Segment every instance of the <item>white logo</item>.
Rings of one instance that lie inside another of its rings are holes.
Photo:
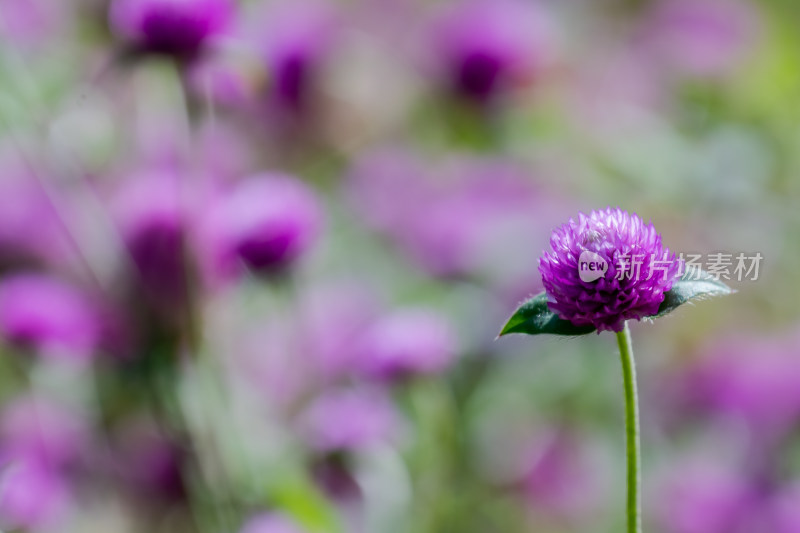
[[[608,264],[606,260],[595,252],[587,251],[583,251],[579,257],[578,268],[580,279],[585,282],[592,282],[604,276],[608,269]]]

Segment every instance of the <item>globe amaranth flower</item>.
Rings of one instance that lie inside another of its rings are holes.
[[[764,510],[760,487],[739,467],[705,452],[696,456],[683,457],[657,485],[660,498],[655,499],[659,503],[654,512],[655,518],[661,530],[670,533],[740,533],[763,530],[756,524]],[[768,527],[765,531],[778,531]]]
[[[58,38],[64,38],[73,25],[75,19],[74,15],[75,9],[66,2],[52,2],[48,0],[4,0],[0,5],[0,38],[16,46],[27,48],[42,47],[52,44]]]
[[[380,319],[367,328],[356,345],[356,365],[363,375],[382,381],[393,381],[416,375],[430,375],[443,371],[452,363],[456,354],[456,337],[452,324],[438,313],[425,309],[400,309]]]
[[[3,456],[26,457],[48,467],[63,468],[73,465],[81,456],[89,441],[88,426],[82,415],[56,401],[40,396],[25,395],[15,398],[5,406],[0,416],[0,448]]]
[[[188,251],[185,215],[176,176],[155,172],[133,176],[120,190],[114,206],[114,212],[128,253],[135,269],[137,294],[142,291],[149,304],[160,310],[175,311],[185,301],[187,289]]]
[[[745,424],[753,434],[759,435],[761,442],[794,429],[800,413],[800,360],[795,356],[800,335],[793,331],[784,334],[773,332],[767,336],[748,335],[741,332],[727,332],[700,349],[697,357],[693,357],[691,367],[686,370],[682,385],[677,392],[693,413],[704,412],[721,417],[730,417]]]
[[[637,214],[630,214],[618,208],[610,208],[593,211],[588,215],[580,213],[577,220],[573,219],[555,230],[550,239],[552,250],[544,253],[539,262],[539,268],[547,295],[549,308],[561,318],[579,326],[593,326],[600,331],[622,331],[625,320],[636,320],[656,314],[665,294],[679,277],[681,262],[662,245],[662,240],[652,224],[646,224]],[[593,271],[597,277],[591,280]]]
[[[72,359],[83,360],[90,355],[102,339],[101,317],[95,302],[77,288],[65,282],[43,274],[17,274],[0,281],[0,336],[10,343],[32,348],[43,354],[58,354]]]
[[[109,17],[111,28],[118,37],[145,51],[167,54],[182,57],[192,57],[198,53],[207,39],[222,30],[232,15],[234,3],[230,0],[114,0],[110,7]]]
[[[4,199],[0,212],[0,271],[8,271],[35,266],[40,267],[46,265],[62,265],[72,258],[72,250],[65,227],[47,193],[39,181],[38,168],[31,168],[21,152],[0,144],[0,198]],[[59,202],[67,202],[63,197]]]
[[[309,248],[317,234],[321,223],[321,209],[312,190],[296,178],[284,174],[268,173],[247,178],[232,191],[219,200],[208,220],[209,239],[216,271],[222,275],[233,274],[243,266],[256,273],[270,273],[285,269]]]
[[[550,30],[543,12],[533,3],[514,0],[471,0],[463,3],[455,3],[438,24],[434,27],[436,44],[442,59],[444,73],[455,91],[470,99],[481,102],[486,102],[511,83],[532,78],[540,68],[549,52]]]
[[[643,28],[642,49],[665,69],[690,76],[711,77],[723,76],[736,68],[747,56],[757,43],[759,28],[759,14],[749,3],[726,0],[663,0],[653,4],[652,11]]]
[[[374,444],[390,440],[397,435],[400,422],[392,404],[382,391],[370,389],[347,389],[327,391],[314,400],[305,413],[302,422],[307,443],[317,452],[331,453],[364,448]]]
[[[4,471],[3,483],[0,487],[0,525],[4,530],[19,529],[40,531],[49,529],[67,517],[70,501],[67,483],[60,474],[47,466],[25,457],[3,457]]]
[[[336,13],[330,2],[320,2],[316,0],[294,0],[280,3],[267,10],[263,23],[258,26],[260,46],[271,79],[271,91],[275,104],[281,107],[300,112],[307,108],[319,70],[334,44],[337,27]]]
[[[369,288],[357,282],[338,280],[338,281],[309,287],[302,296],[299,305],[303,311],[304,321],[299,330],[294,332],[295,336],[305,339],[304,348],[322,380],[332,382],[352,372],[354,355],[353,344],[365,328],[380,310],[375,296]],[[336,309],[337,313],[330,313],[330,309]]]
[[[129,487],[150,501],[167,502],[181,502],[186,496],[186,489],[180,468],[185,461],[185,451],[174,440],[162,434],[154,424],[144,419],[134,419],[126,423],[115,435],[115,445],[113,453],[114,468]]]

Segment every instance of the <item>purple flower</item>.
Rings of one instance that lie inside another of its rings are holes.
[[[423,309],[402,309],[382,318],[366,330],[357,344],[357,364],[365,375],[382,380],[390,380],[401,379],[409,376],[433,374],[443,371],[452,361],[456,354],[456,341],[452,325],[442,316],[432,311]]]
[[[529,466],[523,480],[523,488],[532,505],[543,510],[566,517],[576,518],[587,515],[596,504],[597,497],[598,480],[587,459],[587,452],[581,445],[581,441],[568,430],[557,429],[537,441],[531,452]]]
[[[263,50],[272,84],[272,90],[276,103],[298,111],[302,110],[307,106],[316,73],[329,50],[335,33],[335,18],[332,7],[328,4],[312,0],[291,0],[280,3],[267,13],[265,18],[266,32],[261,24],[258,29],[261,36]]]
[[[182,500],[185,496],[185,488],[181,468],[184,461],[185,451],[177,444],[165,436],[147,420],[136,419],[122,428],[119,435],[119,443],[115,450],[114,456],[116,468],[124,481],[143,495],[161,501],[167,500],[173,502]]]
[[[0,418],[0,441],[4,454],[16,457],[27,457],[36,461],[40,464],[52,467],[61,467],[66,466],[76,460],[87,443],[88,435],[85,420],[64,406],[42,397],[25,396],[16,399],[6,406]]]
[[[795,480],[775,495],[769,505],[770,523],[769,531],[775,533],[794,533],[800,530],[800,483]]]
[[[63,2],[52,2],[48,0],[4,0],[0,5],[0,37],[16,45],[30,46],[47,44],[51,45],[56,37],[64,37],[65,32],[72,23],[74,18],[70,6]]]
[[[319,230],[321,223],[321,210],[316,197],[311,189],[295,178],[281,174],[261,174],[247,179],[219,201],[207,221],[207,235],[214,271],[224,277],[239,272],[243,266],[256,273],[271,273],[285,269],[297,260],[311,245]]]
[[[409,150],[401,147],[393,147],[369,151],[358,158],[349,173],[346,191],[353,209],[359,213],[371,229],[389,233],[405,227],[418,208],[428,200],[431,195],[426,162]]]
[[[496,286],[527,285],[538,258],[534,249],[519,249],[519,239],[545,244],[548,234],[541,230],[532,235],[530,227],[539,227],[557,200],[555,196],[537,189],[524,171],[512,162],[494,159],[463,158],[448,162],[438,173],[449,179],[448,186],[433,191],[425,200],[413,205],[404,222],[393,229],[398,243],[429,273],[443,277],[472,277]],[[502,264],[488,259],[497,256],[509,258]]]
[[[523,420],[519,416],[529,417],[529,414],[515,413],[506,405],[488,409],[478,424],[477,459],[481,473],[492,486],[512,488],[520,494],[538,517],[547,520],[556,520],[572,526],[569,531],[591,529],[575,527],[580,523],[595,516],[603,501],[602,473],[591,459],[591,446],[587,446],[588,440],[568,426],[532,425],[527,419]]]
[[[276,513],[265,513],[251,518],[238,533],[305,533],[306,530],[302,528],[292,519],[284,515]]]
[[[0,211],[0,269],[15,268],[22,266],[49,264],[62,265],[72,258],[72,252],[65,228],[47,193],[38,182],[37,175],[38,169],[31,167],[21,153],[0,145],[0,196],[3,200],[3,207]],[[66,201],[62,194],[60,201]]]
[[[717,416],[724,416],[745,422],[759,438],[762,447],[768,436],[782,435],[786,431],[795,427],[800,411],[800,362],[796,356],[798,335],[794,332],[787,334],[774,334],[768,337],[750,336],[728,333],[704,348],[701,357],[688,372],[684,385],[687,394],[693,401],[691,407],[693,411],[700,407],[710,411]]]
[[[681,461],[680,469],[672,470],[662,484],[660,497],[655,500],[664,504],[656,513],[662,530],[671,533],[746,533],[760,529],[752,526],[760,507],[759,497],[752,483],[740,470],[711,457],[699,457]]]
[[[95,306],[84,293],[63,281],[41,274],[18,274],[0,281],[0,336],[15,344],[31,347],[44,354],[64,354],[77,359],[83,359],[89,356],[100,340],[101,328]]]
[[[306,440],[317,452],[330,453],[347,450],[357,450],[389,439],[394,436],[398,427],[398,418],[390,401],[384,394],[376,390],[341,390],[328,392],[317,398],[305,413],[302,419],[303,429],[307,436]]]
[[[51,527],[67,512],[68,496],[65,484],[58,474],[38,462],[23,458],[14,458],[8,462],[3,462],[4,473],[0,490],[0,527],[32,529]]]
[[[224,107],[233,107],[242,105],[252,98],[253,84],[242,65],[243,61],[236,56],[235,52],[219,49],[192,64],[188,73],[189,88],[199,97]],[[215,159],[219,158],[214,149],[209,152],[198,154],[204,157]],[[227,154],[223,150],[223,156]]]
[[[644,47],[669,66],[688,75],[713,76],[724,74],[741,62],[754,43],[758,24],[758,13],[746,2],[727,0],[664,0],[658,2],[643,32]]]
[[[314,370],[319,371],[319,377],[325,381],[332,381],[346,375],[352,370],[354,355],[353,345],[359,335],[377,313],[378,305],[370,291],[356,283],[347,282],[311,287],[303,296],[299,304],[304,317],[303,324],[293,333],[296,338],[305,340],[304,347],[313,363]],[[336,309],[336,313],[331,313],[330,309]]]
[[[263,398],[266,404],[274,407],[278,411],[288,410],[308,392],[314,362],[306,359],[303,353],[299,351],[301,344],[294,328],[295,324],[287,316],[275,317],[269,320],[260,319],[256,322],[246,313],[241,313],[237,318],[237,326],[230,329],[235,333],[230,339],[232,356],[230,360],[232,373],[255,395]]]
[[[555,230],[550,239],[552,250],[540,257],[539,268],[547,295],[549,307],[562,318],[580,326],[594,326],[599,330],[621,331],[626,320],[633,319],[637,320],[656,313],[665,293],[670,290],[681,269],[681,262],[662,245],[661,238],[651,223],[647,224],[636,214],[632,215],[618,208],[592,211],[588,216],[580,212],[577,220],[573,219]],[[604,274],[590,282],[584,273],[591,266],[604,269]]]
[[[529,289],[538,259],[535,247],[525,248],[517,246],[521,239],[544,246],[550,234],[544,229],[560,218],[565,202],[558,194],[535,185],[527,172],[513,160],[494,158],[457,157],[431,163],[402,149],[384,150],[369,153],[357,161],[350,173],[347,193],[353,206],[370,228],[387,235],[407,257],[429,274],[439,277],[475,279],[514,294],[516,299],[521,287]],[[510,259],[503,262],[491,261],[497,255]],[[542,228],[532,234],[530,228]]]
[[[233,3],[229,0],[114,0],[110,8],[109,18],[112,29],[119,37],[147,51],[162,53],[183,57],[191,57],[197,54],[207,39],[223,29],[233,12]]]
[[[159,309],[173,310],[185,300],[187,285],[187,238],[185,230],[184,212],[179,197],[178,185],[173,174],[136,175],[120,192],[115,207],[115,212],[128,253],[136,271],[137,289],[142,289],[150,304]]]
[[[452,87],[463,95],[480,102],[485,102],[514,81],[531,78],[540,67],[547,53],[547,28],[541,13],[530,3],[513,0],[471,0],[464,3],[456,3],[435,28],[437,43],[442,55],[443,67]]]

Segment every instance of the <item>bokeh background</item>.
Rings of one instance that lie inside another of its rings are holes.
[[[800,238],[800,4],[791,0],[274,0],[0,0],[0,526],[5,531],[46,532],[353,533],[620,532],[624,514],[623,400],[616,344],[610,334],[575,338],[494,337],[520,300],[542,289],[536,263],[553,228],[581,211],[617,205],[651,219],[675,252],[762,254],[758,280],[730,281],[737,294],[632,326],[642,401],[646,530],[653,533],[800,533]]]

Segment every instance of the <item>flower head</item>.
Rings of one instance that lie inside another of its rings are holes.
[[[3,485],[0,489],[0,521],[4,528],[9,527],[14,529],[21,528],[28,530],[41,530],[49,528],[63,519],[68,511],[69,498],[66,484],[59,474],[46,466],[27,458],[7,458],[4,462],[7,466],[4,475]]]
[[[453,9],[447,12],[435,29],[437,46],[442,56],[444,70],[456,92],[478,102],[486,102],[512,82],[532,78],[540,68],[549,53],[550,30],[544,15],[534,4],[515,0],[471,0],[463,3],[455,3]]]
[[[187,282],[187,240],[184,211],[174,175],[156,173],[137,175],[121,189],[114,209],[126,247],[135,268],[139,285],[149,303],[159,309],[173,311],[185,301]]]
[[[58,468],[70,465],[78,459],[88,441],[87,427],[81,415],[55,401],[40,396],[22,396],[14,399],[5,407],[0,415],[0,445],[4,456],[25,457],[45,466]]]
[[[316,0],[294,0],[290,2],[279,3],[267,12],[264,22],[258,26],[262,52],[272,80],[272,92],[276,104],[297,111],[302,111],[308,104],[313,91],[317,75],[326,56],[334,44],[337,31],[337,17],[330,3],[320,2]]]
[[[442,316],[430,310],[409,308],[395,311],[377,321],[364,332],[363,336],[355,349],[357,364],[364,375],[378,380],[393,381],[417,375],[431,375],[443,371],[453,362],[456,352],[456,337],[452,324]]]
[[[0,145],[0,196],[3,200],[3,206],[0,210],[0,271],[16,270],[21,267],[40,266],[48,264],[61,265],[70,260],[71,254],[68,237],[65,227],[47,193],[39,181],[39,168],[30,167],[23,153]]]
[[[599,330],[622,331],[625,320],[641,318],[656,314],[665,294],[678,278],[681,267],[680,261],[663,246],[661,238],[651,223],[647,224],[636,214],[632,215],[618,208],[592,211],[588,216],[580,212],[577,220],[573,219],[555,230],[550,239],[552,250],[540,257],[539,268],[547,295],[549,308],[562,318],[578,326],[594,326]]]
[[[184,57],[194,56],[208,38],[222,29],[230,17],[234,7],[230,0],[115,0],[111,6],[109,17],[112,29],[119,36],[144,50]]]
[[[256,273],[269,273],[285,269],[310,247],[321,226],[322,213],[314,192],[307,186],[296,178],[281,174],[262,174],[248,179],[220,201],[209,217],[209,238],[216,269],[219,274],[233,274],[243,266]]]
[[[749,335],[738,332],[728,332],[703,347],[686,372],[685,382],[679,389],[682,401],[690,400],[687,406],[693,413],[705,411],[742,422],[764,441],[770,436],[793,430],[800,413],[800,363],[795,356],[800,335],[794,332],[764,336]]]
[[[643,49],[668,68],[680,74],[703,77],[714,77],[728,73],[740,64],[757,42],[758,26],[758,14],[748,3],[725,0],[668,0],[654,3],[653,12],[644,28]]]
[[[755,531],[759,529],[753,522],[761,507],[757,488],[741,468],[732,467],[729,461],[722,460],[718,457],[692,456],[682,458],[681,466],[671,471],[659,485],[660,501],[665,504],[655,510],[656,519],[664,531],[671,533],[713,533]]]
[[[89,356],[100,340],[101,332],[98,313],[91,299],[77,288],[63,281],[40,274],[17,274],[3,280],[0,284],[0,337],[13,344],[31,347],[40,352],[63,354],[80,361]]]
[[[115,436],[118,440],[113,457],[116,469],[126,484],[143,496],[162,502],[180,502],[186,497],[184,482],[181,473],[181,466],[184,461],[184,451],[179,444],[161,433],[148,420],[136,419],[125,424]]]
[[[331,453],[364,448],[379,442],[391,440],[397,432],[399,421],[391,403],[383,393],[377,390],[362,389],[328,391],[316,399],[305,414],[303,420],[308,443],[318,452]]]

